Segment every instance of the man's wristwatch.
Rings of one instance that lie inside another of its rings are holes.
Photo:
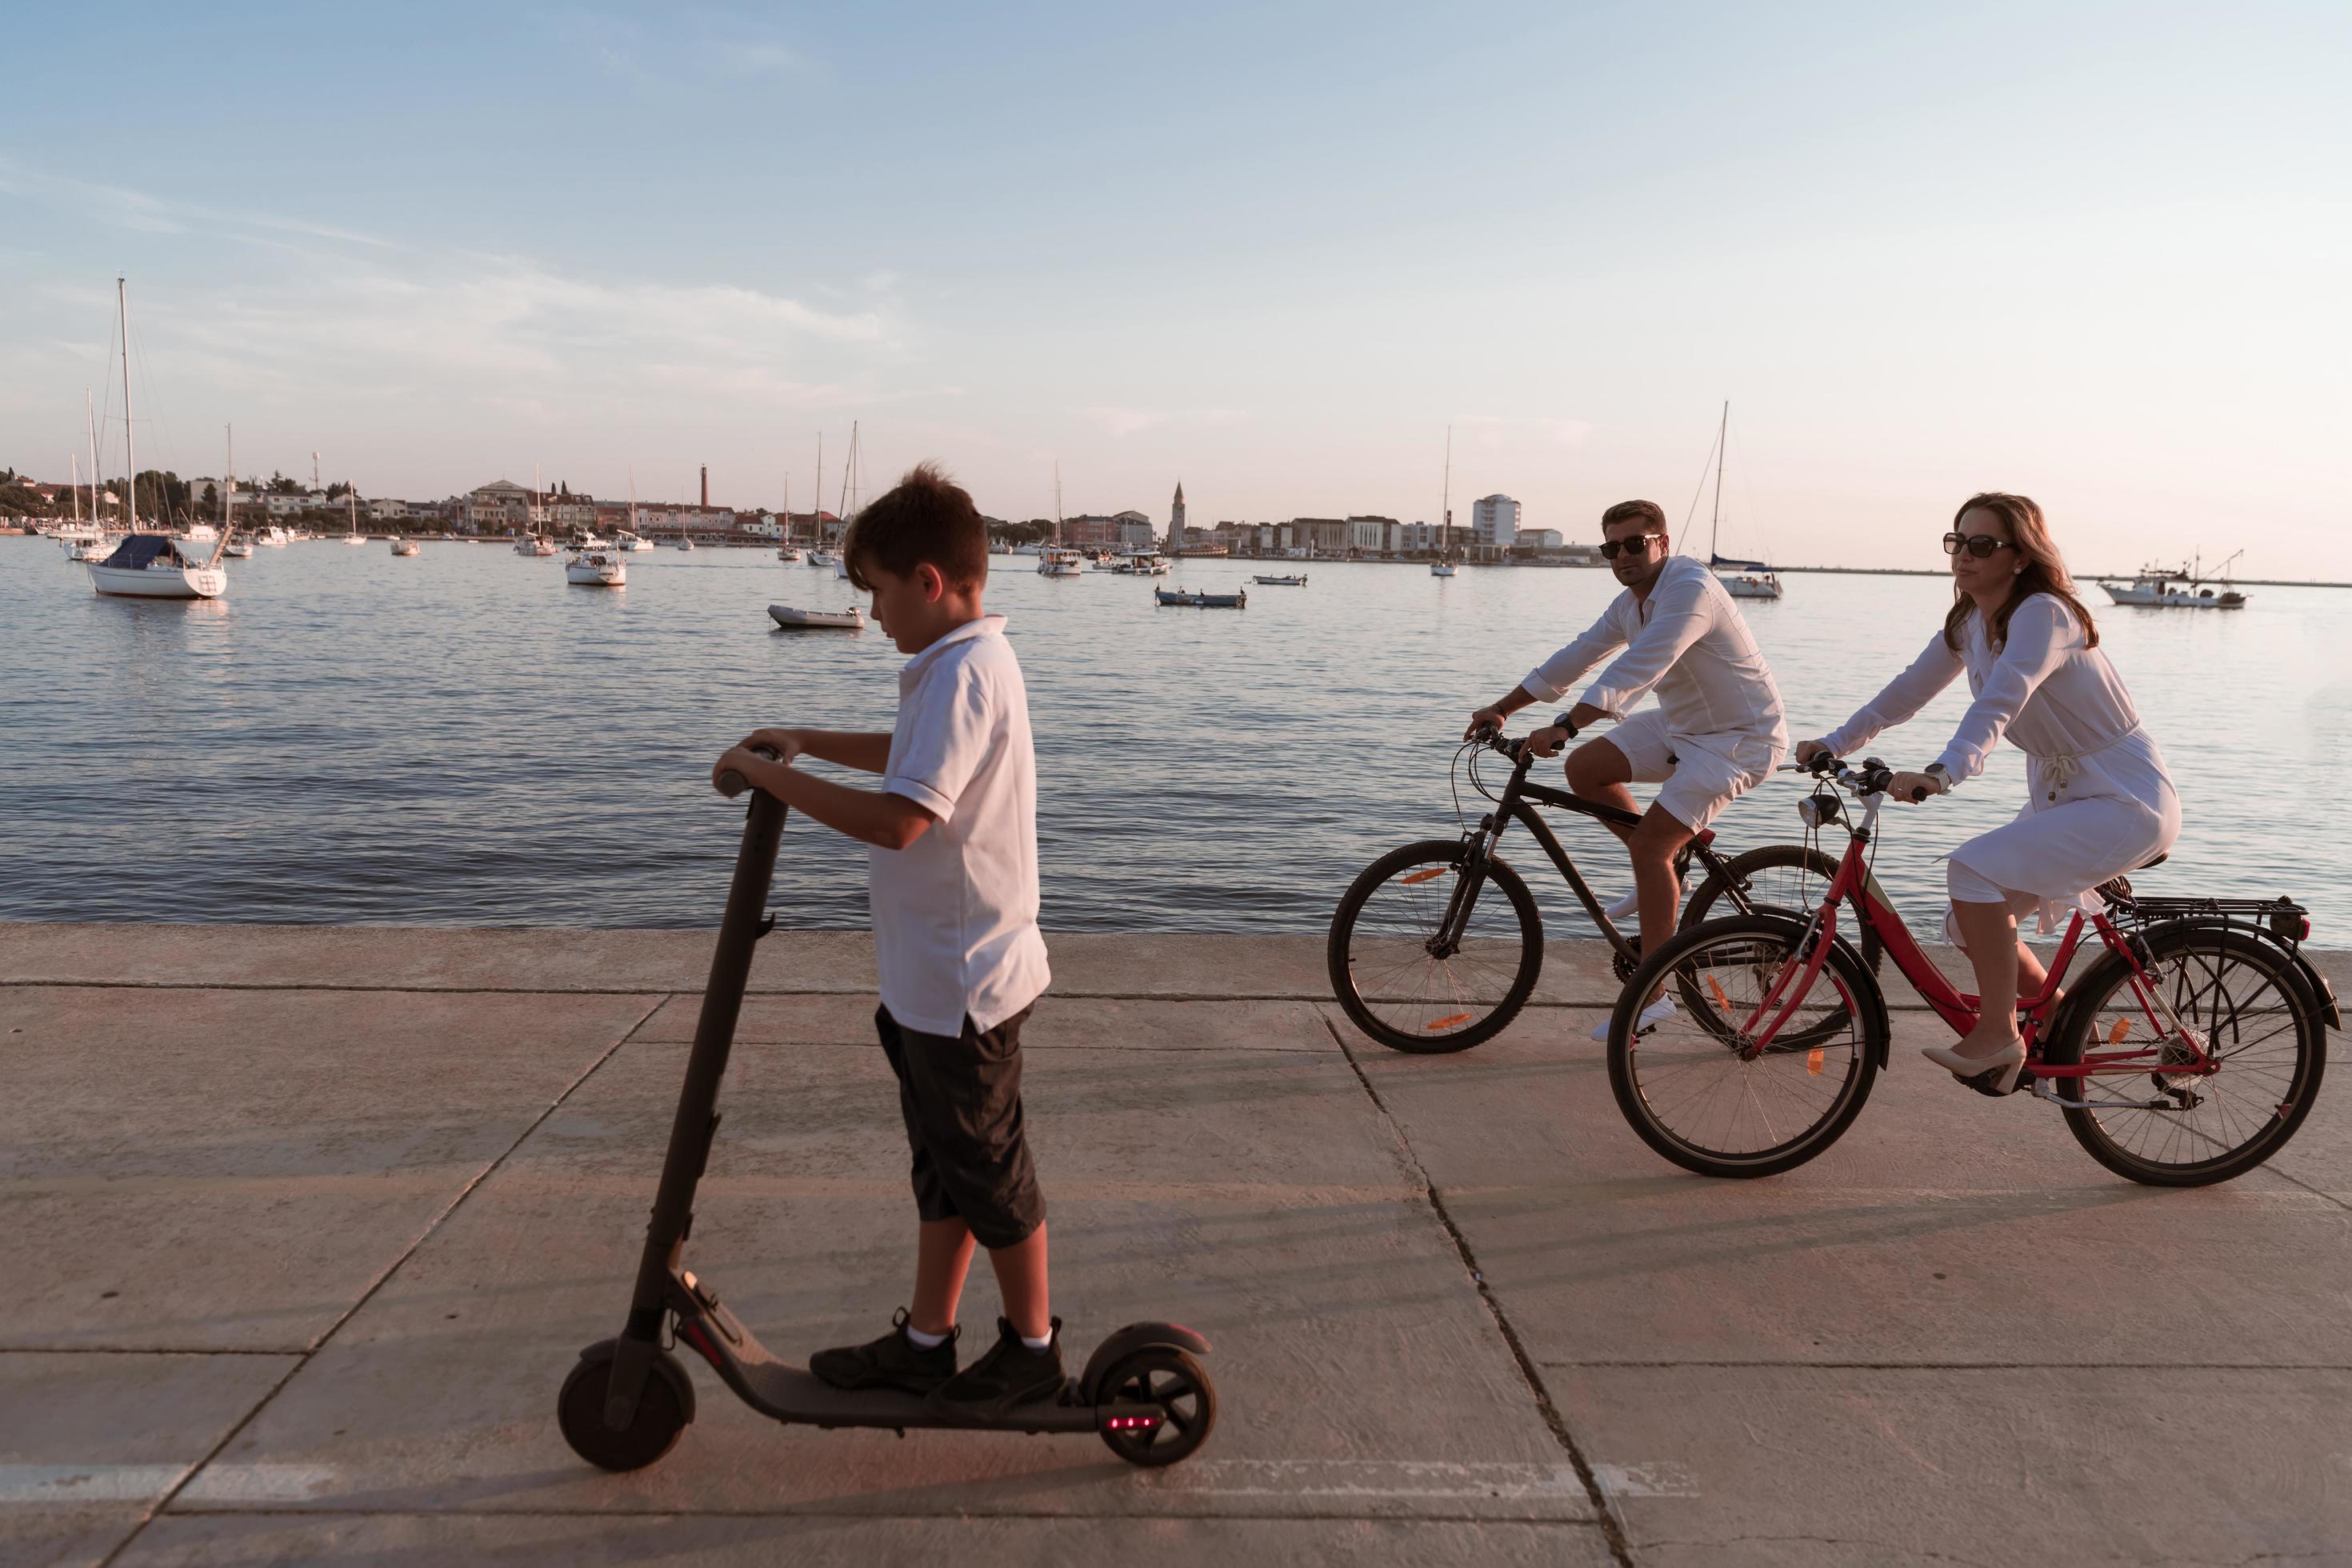
[[[1564,711],[1556,715],[1551,723],[1563,731],[1570,739],[1574,739],[1578,733],[1578,729],[1571,720],[1571,712]]]

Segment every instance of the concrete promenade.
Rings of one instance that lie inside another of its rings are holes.
[[[0,1560],[10,1563],[1945,1563],[2352,1562],[2352,1094],[2339,1035],[2318,1110],[2270,1168],[2202,1192],[2137,1188],[2093,1163],[2048,1107],[1969,1095],[1912,1053],[1936,1037],[1920,1012],[1898,1012],[1894,1068],[1839,1147],[1789,1176],[1716,1184],[1665,1166],[1622,1124],[1590,1029],[1613,993],[1593,944],[1559,943],[1531,1011],[1503,1037],[1456,1057],[1405,1058],[1363,1041],[1327,1000],[1319,938],[1058,936],[1055,987],[1031,1024],[1028,1096],[1053,1226],[1056,1298],[1077,1355],[1129,1318],[1173,1317],[1206,1333],[1223,1409],[1203,1454],[1166,1472],[1135,1472],[1093,1439],[782,1429],[749,1415],[698,1365],[699,1419],[658,1467],[612,1478],[577,1462],[554,1429],[553,1396],[578,1347],[617,1330],[710,948],[709,933],[0,925],[0,1170],[14,1244],[0,1288]],[[872,957],[862,935],[780,931],[762,945],[691,1255],[741,1315],[787,1354],[877,1331],[906,1293],[911,1231],[894,1094],[870,1030]],[[981,1269],[966,1300],[968,1339],[991,1331],[995,1290]],[[2341,991],[2352,955],[2322,957]]]

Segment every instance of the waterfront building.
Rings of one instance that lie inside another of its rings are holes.
[[[1516,542],[1521,546],[1529,546],[1541,551],[1559,551],[1566,544],[1564,535],[1557,529],[1520,531]]]
[[[1394,531],[1399,525],[1395,520],[1379,515],[1350,515],[1346,521],[1348,548],[1352,553],[1368,556],[1390,553],[1393,548]]]
[[[1497,550],[1509,550],[1517,542],[1521,511],[1520,503],[1506,495],[1493,494],[1474,502],[1471,538],[1474,545]]]
[[[509,530],[527,527],[531,516],[531,491],[503,479],[473,489],[466,495],[466,521],[476,529]]]
[[[365,501],[365,509],[372,521],[385,521],[406,519],[409,515],[409,505],[405,500],[393,498],[377,498]]]

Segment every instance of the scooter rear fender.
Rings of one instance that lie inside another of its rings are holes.
[[[1206,1338],[1181,1324],[1150,1321],[1126,1325],[1104,1339],[1089,1358],[1079,1381],[1080,1393],[1087,1404],[1099,1404],[1102,1397],[1101,1381],[1114,1365],[1138,1351],[1158,1347],[1174,1348],[1194,1355],[1209,1354],[1212,1348]]]

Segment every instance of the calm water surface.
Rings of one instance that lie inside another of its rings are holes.
[[[229,597],[205,605],[103,600],[47,540],[0,538],[0,798],[7,803],[0,919],[680,927],[715,924],[741,815],[707,787],[709,759],[758,723],[888,728],[901,659],[883,635],[772,632],[765,605],[847,606],[848,584],[752,550],[635,553],[624,591],[567,586],[558,561],[517,557],[504,545],[428,544],[417,559],[315,542],[232,563]],[[1455,832],[1448,773],[1462,721],[1597,615],[1615,586],[1602,571],[1486,569],[1439,581],[1417,566],[1313,564],[1306,589],[1254,588],[1246,612],[1157,610],[1143,578],[1044,579],[1001,556],[987,603],[1005,615],[1029,684],[1038,754],[1045,925],[1061,930],[1319,931],[1352,873],[1393,844]],[[2352,946],[2343,794],[2352,764],[2352,592],[2258,588],[2242,613],[2097,610],[2105,644],[2174,770],[2187,825],[2170,864],[2141,880],[2149,892],[2294,893],[2313,907],[2317,942]],[[1839,721],[1918,651],[1949,593],[1936,579],[1794,575],[1783,602],[1746,606],[1803,737]],[[1916,925],[1941,900],[1937,853],[2014,813],[2022,793],[2021,754],[2006,747],[1988,776],[1949,799],[1891,814],[1878,869]],[[787,832],[774,902],[788,923],[849,928],[865,922],[864,849],[796,819]],[[1749,795],[1716,825],[1735,847],[1794,837],[1797,785],[1781,780]],[[1965,707],[1964,683],[1874,751],[1915,766],[1936,753]],[[1578,826],[1567,837],[1612,891],[1627,880],[1613,846]],[[1255,563],[1211,563],[1160,581],[1220,591],[1247,580]],[[1544,893],[1555,931],[1581,924],[1564,897]]]

